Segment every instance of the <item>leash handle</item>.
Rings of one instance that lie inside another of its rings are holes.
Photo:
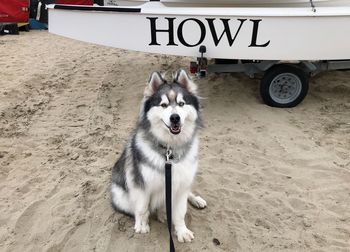
[[[167,154],[167,161],[165,164],[165,190],[166,208],[167,222],[170,240],[170,252],[175,252],[174,241],[173,243],[172,234],[172,182],[171,175],[172,165],[169,161],[169,157],[172,153]]]

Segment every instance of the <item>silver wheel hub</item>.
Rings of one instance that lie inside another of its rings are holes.
[[[269,88],[269,93],[272,99],[273,100],[278,103],[283,104],[287,104],[292,102],[296,100],[299,96],[302,90],[302,83],[299,77],[296,75],[292,73],[282,73],[278,75],[272,80],[272,81]]]

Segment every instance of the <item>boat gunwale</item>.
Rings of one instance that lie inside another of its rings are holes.
[[[350,7],[346,6],[330,7],[318,7],[315,13],[311,8],[303,7],[286,7],[282,8],[260,7],[186,7],[179,10],[181,6],[169,7],[159,2],[150,2],[144,4],[130,7],[120,6],[84,6],[52,4],[47,7],[50,9],[61,10],[84,11],[108,12],[125,13],[138,13],[146,15],[161,15],[190,16],[220,16],[225,17],[229,16],[240,17],[346,17],[346,16],[350,17]]]

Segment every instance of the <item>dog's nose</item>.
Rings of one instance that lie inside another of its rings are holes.
[[[176,124],[180,122],[180,116],[177,114],[172,114],[170,117],[170,122],[174,124]]]

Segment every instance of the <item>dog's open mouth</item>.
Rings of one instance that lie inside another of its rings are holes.
[[[168,128],[171,133],[175,135],[179,134],[181,131],[181,126],[178,124],[173,124],[170,126],[168,126],[163,120],[164,125]]]
[[[180,133],[181,131],[181,126],[179,125],[171,125],[173,126],[169,127],[170,132],[173,134],[175,134],[175,135]]]

